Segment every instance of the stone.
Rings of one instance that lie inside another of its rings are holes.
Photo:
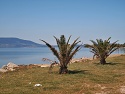
[[[0,69],[0,72],[4,72],[3,73],[8,71],[4,69]]]
[[[1,69],[5,69],[6,71],[7,67],[6,64],[5,66],[4,64]]]
[[[40,84],[36,84],[33,86],[38,87],[43,86]]]
[[[120,88],[120,92],[121,94],[125,94],[125,86],[121,86]]]
[[[19,66],[11,62],[10,61],[7,65],[7,70],[10,71],[14,71],[15,69],[13,68],[18,67],[19,67]]]

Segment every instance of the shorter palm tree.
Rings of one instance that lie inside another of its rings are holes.
[[[118,44],[115,43],[118,41],[116,41],[112,43],[110,43],[109,39],[110,41],[111,37],[109,38],[108,39],[103,41],[102,39],[96,39],[97,42],[96,42],[92,40],[90,40],[93,44],[94,45],[84,44],[84,47],[89,48],[90,48],[92,53],[94,53],[93,58],[94,60],[95,55],[98,59],[99,58],[101,64],[106,64],[106,58],[112,53],[119,48]]]
[[[78,41],[79,38],[78,38],[75,40],[74,41],[72,44],[69,44],[69,43],[71,36],[69,38],[67,42],[66,39],[64,35],[61,35],[60,39],[59,39],[54,36],[54,37],[56,40],[58,48],[58,50],[57,50],[51,45],[45,41],[44,40],[40,40],[42,41],[46,44],[57,58],[59,60],[60,70],[59,68],[59,73],[62,74],[68,73],[67,65],[71,62],[70,61],[76,53],[76,52],[80,50],[81,46],[82,45],[77,46],[78,43],[82,41]]]

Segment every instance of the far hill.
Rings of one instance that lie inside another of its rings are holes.
[[[42,47],[46,45],[39,44],[28,40],[25,40],[17,38],[0,38],[0,48],[14,48],[27,47]]]

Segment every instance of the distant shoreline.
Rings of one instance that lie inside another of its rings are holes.
[[[11,62],[16,64],[17,65],[25,65],[23,66],[27,65],[26,66],[30,65],[34,65],[42,67],[48,67],[52,64],[50,63],[34,63],[22,64],[18,64],[12,61]],[[73,58],[71,62],[71,63],[78,62],[84,62],[89,60],[93,60],[93,58],[91,57],[84,57],[84,56],[80,58]],[[123,55],[125,55],[124,53],[120,54],[114,54],[116,53],[112,54],[108,57],[115,57]],[[1,66],[0,68],[2,68],[2,66],[7,65],[5,64],[1,64]],[[22,61],[23,61],[23,60],[22,59]],[[9,63],[9,62],[8,61],[8,63]]]
[[[12,62],[10,62],[6,65],[4,65],[0,68],[0,72],[14,71],[16,69],[26,68],[39,67],[43,68],[48,67],[52,66],[50,65],[52,64],[30,64],[22,65],[24,64],[18,65]],[[80,62],[85,62],[94,60],[91,58],[82,57],[84,58],[74,58],[69,62],[71,63]],[[115,57],[125,55],[125,54],[112,54],[108,57]],[[54,66],[57,66],[59,64],[54,64]]]

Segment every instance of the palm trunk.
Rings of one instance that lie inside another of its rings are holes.
[[[101,58],[100,63],[100,64],[104,64],[102,65],[106,64],[106,62],[105,58]]]
[[[59,73],[60,74],[67,74],[68,72],[67,66],[60,66]]]

